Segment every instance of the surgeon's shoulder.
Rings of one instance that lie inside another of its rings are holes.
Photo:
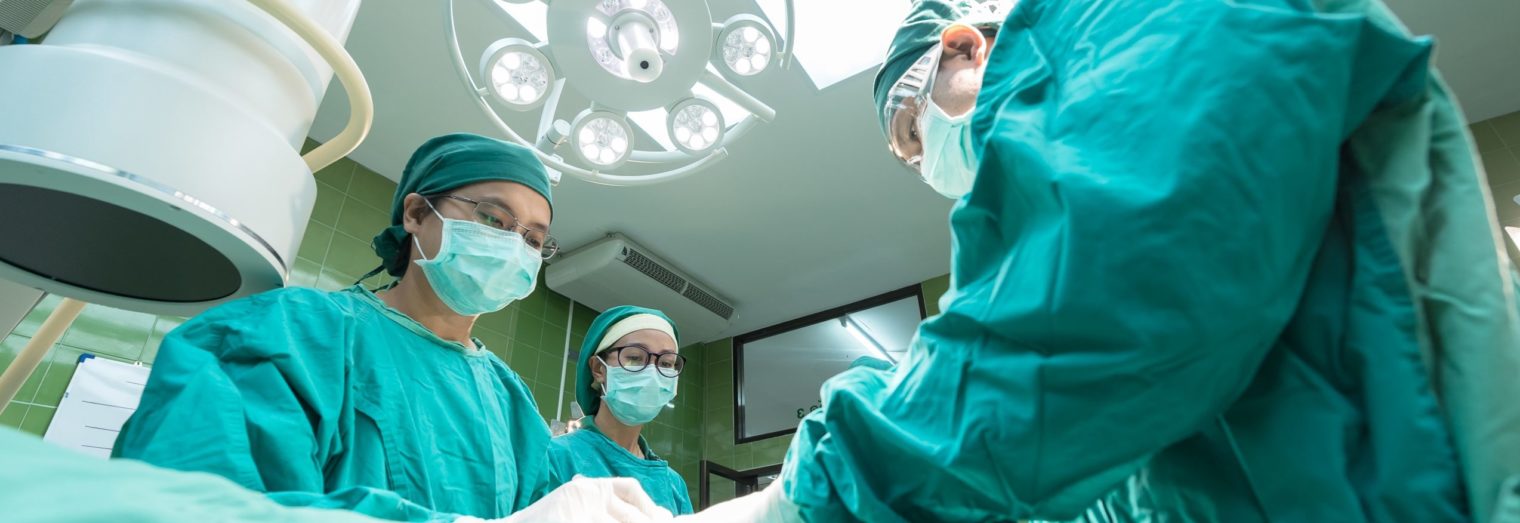
[[[193,318],[171,334],[204,342],[209,338],[235,338],[246,341],[272,337],[287,337],[305,332],[312,339],[332,339],[342,334],[344,325],[351,320],[356,304],[341,291],[325,291],[311,288],[289,287],[264,292],[222,304]]]

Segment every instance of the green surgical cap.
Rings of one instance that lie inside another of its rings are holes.
[[[623,319],[640,314],[650,314],[664,319],[670,324],[672,331],[678,332],[673,321],[661,311],[637,306],[624,305],[610,308],[597,317],[588,330],[581,347],[577,366],[576,387],[576,401],[587,416],[595,414],[601,402],[600,394],[592,389],[593,379],[589,364],[590,359],[607,334],[609,329]]]
[[[549,202],[552,216],[552,197],[546,169],[531,150],[522,146],[477,134],[457,133],[432,138],[415,151],[406,165],[394,196],[391,211],[391,225],[379,233],[372,241],[372,248],[382,261],[382,268],[391,276],[402,277],[409,264],[408,234],[402,227],[404,200],[410,194],[435,195],[478,182],[505,181],[521,184],[539,193]]]
[[[941,33],[947,27],[971,11],[971,4],[963,0],[921,0],[916,2],[912,10],[894,37],[885,59],[875,78],[874,87],[875,108],[884,134],[888,129],[883,107],[886,103],[890,89],[920,56],[940,40]]]

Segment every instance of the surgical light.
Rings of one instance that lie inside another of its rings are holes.
[[[725,123],[719,110],[712,102],[702,98],[693,97],[678,102],[668,111],[667,131],[675,146],[682,151],[692,154],[700,154],[711,150],[720,143],[725,129]]]
[[[523,111],[538,107],[547,97],[550,85],[557,79],[551,61],[537,48],[527,41],[516,38],[505,38],[495,42],[483,53],[480,67],[482,77],[486,79],[491,93],[500,101],[513,109]]]
[[[617,167],[627,160],[632,150],[632,128],[622,116],[608,111],[596,110],[587,110],[578,117],[572,127],[571,135],[571,144],[575,152],[585,162],[598,169],[604,169]]]
[[[765,70],[769,64],[773,55],[775,37],[769,26],[753,15],[742,14],[732,17],[723,24],[723,28],[719,35],[719,44],[722,61],[731,72],[741,76],[752,76]]]
[[[776,111],[732,81],[777,68],[769,63],[786,64],[791,47],[776,39],[777,30],[759,16],[741,14],[715,25],[710,0],[486,0],[486,4],[530,33],[504,35],[486,48],[478,65],[466,63],[454,11],[458,0],[444,0],[448,49],[454,69],[475,104],[505,140],[533,148],[537,157],[551,170],[595,183],[623,186],[651,184],[674,180],[703,170],[727,158],[727,147],[758,124],[773,121]],[[537,114],[537,118],[504,118],[502,107]],[[560,114],[579,114],[565,130],[555,128]],[[647,136],[637,141],[630,123],[638,123]],[[783,0],[790,21],[794,0]],[[571,108],[559,108],[561,102],[587,104]],[[635,142],[654,145],[649,149],[636,149]]]

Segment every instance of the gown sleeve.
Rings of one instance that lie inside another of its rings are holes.
[[[453,520],[455,515],[437,513],[387,490],[359,487],[328,492],[323,471],[328,459],[342,452],[342,436],[353,426],[348,388],[347,316],[323,292],[307,289],[285,289],[231,302],[195,317],[166,336],[137,411],[124,426],[113,451],[114,457],[137,459],[163,468],[213,473],[250,489],[267,493],[272,500],[288,506],[346,509],[382,519],[410,521]]]
[[[857,367],[825,383],[823,408],[804,418],[788,454],[783,489],[810,521],[973,521],[1077,517],[1142,467],[1151,456],[1207,426],[1241,395],[1295,311],[1327,225],[1336,193],[1340,143],[1385,97],[1421,91],[1429,45],[1389,33],[1360,17],[1295,11],[1289,1],[1160,0],[1127,2],[1024,0],[1009,15],[992,49],[971,127],[980,165],[972,192],[952,209],[952,284],[941,314],[924,322],[907,359],[893,372]]]

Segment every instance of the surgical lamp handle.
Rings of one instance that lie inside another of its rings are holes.
[[[334,37],[286,0],[247,0],[252,4],[284,24],[309,45],[332,67],[335,75],[344,88],[349,102],[349,119],[344,129],[331,139],[305,154],[302,158],[314,173],[351,153],[367,135],[372,125],[374,116],[373,99],[365,78],[352,58]]]

